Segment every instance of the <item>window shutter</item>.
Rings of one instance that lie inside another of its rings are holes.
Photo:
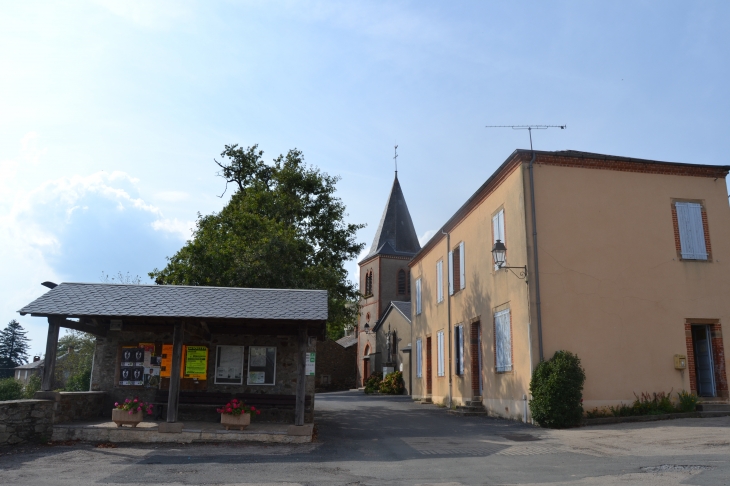
[[[417,377],[422,377],[422,342],[420,338],[416,341],[417,364],[416,362],[417,373]]]
[[[449,251],[448,256],[448,267],[447,271],[448,275],[449,291],[449,295],[453,295],[454,293],[453,270],[453,251]]]
[[[512,367],[511,356],[510,314],[508,309],[495,314],[496,359],[497,372],[511,371]]]
[[[442,330],[437,336],[438,342],[437,340],[438,350],[438,368],[437,370],[438,376],[444,376],[444,335]]]
[[[437,263],[437,299],[439,303],[443,301],[443,261],[440,259]]]
[[[458,326],[459,330],[459,349],[458,353],[459,357],[459,375],[463,375],[464,373],[464,326]]]
[[[454,342],[455,350],[454,348],[455,370],[455,374],[459,375],[460,364],[459,341],[459,333],[460,331],[459,326],[454,326]]]
[[[465,289],[465,243],[462,241],[460,244],[459,254],[460,270],[460,289]]]
[[[421,278],[420,278],[416,280],[416,314],[420,316],[422,309],[421,301],[422,297],[421,288]]]
[[[704,227],[702,219],[702,209],[700,204],[677,202],[675,206],[677,217],[680,236],[681,253],[683,259],[707,260],[708,256],[706,249],[706,244],[704,234]]]

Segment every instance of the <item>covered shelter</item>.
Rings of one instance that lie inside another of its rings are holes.
[[[205,420],[215,416],[215,408],[236,397],[261,409],[263,420],[287,422],[302,426],[313,421],[314,395],[314,359],[317,340],[325,340],[328,309],[327,292],[322,290],[262,289],[187,286],[61,283],[20,310],[20,314],[48,318],[48,330],[42,390],[51,391],[60,327],[82,331],[97,336],[91,379],[91,391],[106,392],[104,414],[110,414],[113,404],[131,396],[164,406],[167,424],[176,424],[187,415],[190,420]]]

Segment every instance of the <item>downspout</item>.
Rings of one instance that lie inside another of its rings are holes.
[[[536,293],[537,329],[538,333],[539,355],[539,361],[544,362],[542,331],[541,306],[539,275],[538,250],[538,245],[535,196],[534,187],[534,171],[533,166],[536,158],[536,154],[533,150],[531,159],[529,163],[530,192],[531,202],[533,247],[534,269],[534,277]]]
[[[448,338],[449,374],[449,384],[448,407],[450,409],[452,405],[452,340],[451,317],[450,301],[451,293],[447,287],[447,318]],[[448,267],[448,253],[450,250],[450,234],[442,230],[442,234],[446,235],[447,253],[447,272],[454,270]],[[448,273],[447,274],[447,283],[451,277],[450,278]]]

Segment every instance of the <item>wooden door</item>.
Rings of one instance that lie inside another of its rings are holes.
[[[481,396],[482,392],[482,377],[481,354],[481,348],[480,344],[481,338],[480,322],[475,322],[471,324],[470,348],[471,364],[471,383],[472,391],[475,396]]]
[[[428,395],[432,394],[432,350],[431,337],[427,337],[426,342],[426,392]]]

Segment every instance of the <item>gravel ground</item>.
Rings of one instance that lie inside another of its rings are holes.
[[[351,484],[464,485],[468,484],[579,485],[629,484],[646,485],[730,485],[730,417],[610,425],[555,431],[503,420],[478,417],[454,417],[433,405],[419,405],[404,397],[369,397],[355,391],[317,395],[316,404],[317,439],[313,444],[289,445],[263,444],[120,445],[116,448],[82,443],[0,449],[0,484],[37,485],[80,485],[93,484],[156,485],[219,484],[223,485],[280,484],[328,485]]]

